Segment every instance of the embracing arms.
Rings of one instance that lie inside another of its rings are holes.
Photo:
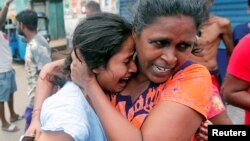
[[[87,93],[96,112],[101,121],[101,122],[106,134],[110,141],[126,141],[130,140],[139,141],[189,141],[194,134],[198,128],[202,120],[202,116],[190,108],[181,104],[173,102],[169,102],[165,101],[160,103],[156,105],[154,109],[147,118],[143,125],[141,129],[136,128],[125,118],[119,113],[106,97],[98,84],[95,80],[91,80],[82,86],[85,92]]]
[[[106,97],[103,91],[96,80],[94,75],[90,73],[82,73],[88,70],[84,62],[82,63],[76,59],[73,53],[72,55],[73,61],[71,67],[71,76],[72,80],[81,86],[83,91],[87,94],[101,122],[106,134],[110,141],[125,141],[129,140],[138,141],[190,141],[191,137],[195,134],[201,123],[204,118],[204,113],[196,109],[196,110],[190,107],[189,102],[185,105],[180,102],[181,101],[169,100],[173,97],[166,98],[166,100],[162,100],[156,105],[152,111],[148,116],[140,129],[137,128],[130,123],[128,119],[124,118],[115,108]],[[206,76],[200,79],[206,85],[202,85],[199,89],[199,94],[201,94],[200,91],[211,91],[211,79],[208,72],[206,72]],[[186,79],[192,85],[197,85],[196,81]],[[205,104],[208,100],[210,96],[208,95],[205,99],[206,102],[202,103],[201,105],[205,106]],[[168,84],[173,86],[177,83]],[[197,94],[190,99],[197,97]],[[188,93],[191,91],[185,91]],[[171,90],[171,87],[168,88]],[[199,104],[196,106],[200,106]],[[197,83],[201,84],[200,82]],[[189,101],[188,99],[185,100]]]

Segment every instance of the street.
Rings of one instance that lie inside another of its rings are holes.
[[[24,69],[24,63],[20,63],[14,62],[13,64],[14,68],[16,71],[16,78],[18,90],[17,91],[15,94],[14,98],[15,104],[14,102],[15,109],[18,114],[23,114],[27,101],[27,93],[26,95],[27,89],[27,84]],[[14,123],[16,125],[20,128],[20,131],[12,133],[8,132],[3,132],[1,129],[0,132],[0,141],[18,141],[20,137],[24,132],[24,120],[21,120]],[[229,115],[231,118],[234,124],[242,124],[243,122],[243,112],[242,110],[229,105],[227,107]],[[9,119],[9,112],[7,106],[7,104],[5,104],[5,108],[6,118]]]
[[[17,91],[16,92],[14,95],[14,108],[16,112],[17,113],[21,115],[24,113],[25,108],[27,101],[27,93],[26,95],[27,89],[27,83],[24,70],[24,64],[22,63],[14,63],[13,66],[16,72]],[[20,136],[24,133],[24,120],[21,120],[14,123],[14,124],[18,126],[20,130],[17,132],[5,132],[1,130],[0,131],[0,141],[18,141]],[[9,112],[8,107],[6,102],[5,105],[5,115],[7,120],[9,120]]]

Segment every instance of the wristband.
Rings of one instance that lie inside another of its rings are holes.
[[[39,112],[41,112],[41,109],[33,109],[32,113]]]

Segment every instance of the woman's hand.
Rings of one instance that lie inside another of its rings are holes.
[[[93,74],[88,68],[86,63],[82,55],[78,49],[75,49],[71,54],[72,59],[71,68],[71,77],[72,81],[76,83],[78,85],[83,88],[88,86],[91,82],[96,80],[94,75]]]
[[[206,120],[206,121],[202,123],[199,129],[199,130],[198,134],[197,132],[195,136],[197,140],[202,141],[207,141],[208,139],[208,125],[212,125],[212,122],[208,120]]]

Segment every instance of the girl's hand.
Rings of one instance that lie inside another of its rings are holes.
[[[36,140],[39,138],[41,131],[40,116],[40,112],[39,114],[35,113],[33,113],[32,118],[31,124],[30,125],[26,132],[25,131],[25,136],[35,137],[35,141]]]
[[[198,134],[197,132],[195,136],[197,140],[198,139],[200,141],[207,141],[208,139],[208,125],[212,125],[212,122],[208,120],[204,122],[203,122],[200,127],[199,130]]]
[[[71,54],[72,59],[71,68],[71,77],[72,81],[76,83],[78,85],[83,88],[88,86],[92,81],[95,81],[95,77],[91,71],[89,70],[79,49],[75,49]]]

